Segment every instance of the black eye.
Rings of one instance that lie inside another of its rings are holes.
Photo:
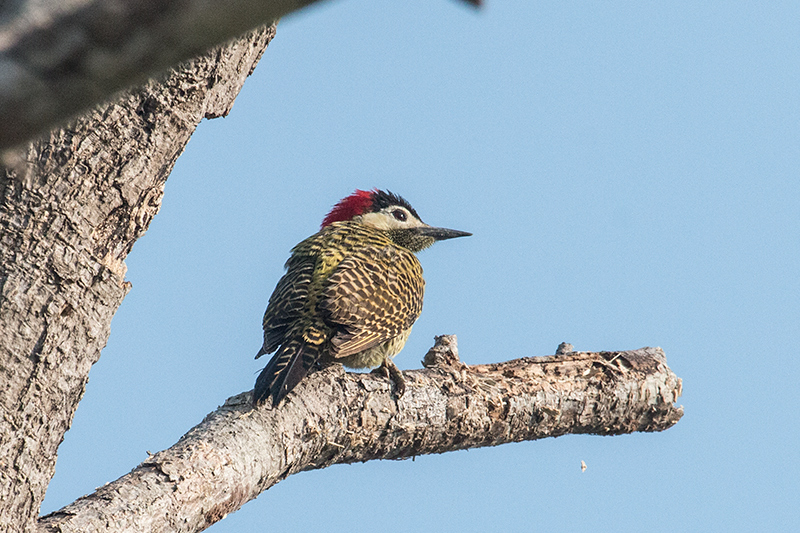
[[[407,220],[407,214],[403,210],[397,209],[392,212],[392,214],[396,220],[403,222]]]

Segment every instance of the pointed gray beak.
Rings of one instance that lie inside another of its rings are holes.
[[[416,228],[416,230],[419,234],[424,236],[431,237],[437,241],[460,237],[471,236],[471,233],[458,230],[426,226]]]

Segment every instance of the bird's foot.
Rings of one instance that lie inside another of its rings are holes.
[[[381,365],[372,371],[372,373],[388,378],[393,382],[396,396],[398,399],[402,397],[406,389],[405,380],[402,373],[390,358],[386,358]]]
[[[388,370],[382,363],[380,366],[373,369],[370,373],[385,378],[390,378],[390,375]]]

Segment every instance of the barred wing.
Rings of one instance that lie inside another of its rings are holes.
[[[279,281],[270,298],[268,306],[263,319],[264,339],[264,344],[256,357],[276,350],[286,339],[287,332],[290,327],[302,314],[307,301],[315,264],[315,257],[307,256],[301,261],[290,264],[287,272]]]
[[[336,332],[331,339],[331,354],[337,358],[349,356],[383,343],[397,336],[412,326],[421,312],[424,289],[422,269],[416,257],[410,252],[391,246],[368,246],[359,250],[358,254],[345,257],[326,281],[318,307],[324,319]]]

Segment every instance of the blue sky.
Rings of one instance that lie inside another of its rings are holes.
[[[457,333],[462,360],[473,364],[550,354],[564,340],[584,351],[664,347],[670,366],[684,381],[685,418],[667,432],[610,437],[572,436],[393,462],[340,466],[290,477],[210,529],[214,531],[585,531],[774,531],[800,528],[800,470],[796,456],[800,427],[797,393],[800,373],[795,347],[800,333],[800,37],[800,3],[491,2],[478,13],[451,1],[345,1],[325,3],[281,21],[279,32],[227,118],[201,123],[167,183],[162,211],[127,259],[132,289],[113,321],[111,337],[63,444],[42,512],[49,512],[127,472],[153,452],[167,447],[228,397],[251,388],[262,362],[252,360],[261,343],[261,316],[292,245],[316,231],[329,206],[356,188],[385,187],[406,197],[430,224],[472,231],[475,236],[438,244],[420,255],[427,281],[425,308],[397,365],[417,369],[435,334]]]

